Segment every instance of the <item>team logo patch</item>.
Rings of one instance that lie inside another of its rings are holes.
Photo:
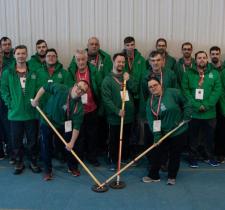
[[[139,59],[138,64],[141,64],[141,61]]]
[[[62,76],[62,73],[60,73],[62,72],[58,73],[58,78],[60,78],[61,80]]]
[[[209,78],[212,79],[213,79],[213,74],[211,73],[209,73]]]
[[[162,103],[161,104],[161,108],[160,106],[161,111],[165,111],[166,110],[166,106]]]
[[[62,106],[62,108],[65,112],[67,108],[66,104]]]
[[[36,75],[34,74],[32,74],[31,77],[31,79],[36,79]]]

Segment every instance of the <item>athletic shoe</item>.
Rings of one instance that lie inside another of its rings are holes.
[[[189,163],[189,167],[194,168],[198,168],[199,166],[197,161],[190,161]]]
[[[167,185],[175,185],[176,181],[176,179],[171,179],[169,178],[167,182]]]
[[[218,162],[219,161],[213,160],[205,160],[205,164],[206,163],[214,167],[216,167],[220,165]]]
[[[48,172],[50,173],[46,173],[43,178],[45,182],[46,181],[49,181],[53,179],[53,175],[52,172]]]
[[[24,164],[22,163],[17,163],[14,170],[14,175],[18,175],[22,173],[25,168]]]
[[[153,179],[147,176],[146,176],[142,178],[142,182],[147,183],[159,182],[161,180],[159,179]]]
[[[72,168],[68,168],[68,172],[72,174],[72,176],[78,177],[79,175],[80,177],[80,171],[77,169]]]

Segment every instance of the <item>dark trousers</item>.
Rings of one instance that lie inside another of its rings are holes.
[[[158,146],[154,148],[151,152],[151,165],[148,176],[153,179],[160,179],[159,172],[163,159],[163,154],[167,153],[169,158],[168,163],[168,178],[173,179],[175,179],[177,175],[179,169],[180,163],[180,157],[184,144],[185,133],[172,137],[169,137],[163,142]]]
[[[108,138],[109,128],[106,118],[103,116],[98,116],[97,126],[98,134],[97,133],[98,137],[98,140],[97,151],[100,151],[102,153],[106,153],[107,151],[107,142]]]
[[[38,121],[36,120],[29,120],[25,121],[10,121],[11,126],[12,140],[12,144],[13,152],[15,156],[17,162],[21,162],[23,161],[24,153],[24,143],[23,145],[24,134],[26,135],[28,152],[29,159],[32,161],[36,161],[37,157],[37,146],[38,126]]]
[[[98,126],[97,124],[98,120],[97,111],[92,111],[94,112],[87,113],[84,115],[84,119],[82,124],[80,130],[79,138],[82,139],[79,141],[83,142],[84,146],[83,148],[85,153],[86,153],[86,158],[90,161],[96,161],[97,155],[98,134],[97,130]]]
[[[53,138],[55,135],[55,134],[51,127],[50,127],[45,124],[41,124],[41,131],[42,135],[41,142],[41,154],[44,165],[44,169],[45,173],[48,173],[52,171],[52,165],[53,145]],[[78,163],[77,161],[70,152],[65,149],[66,150],[65,153],[68,167],[71,169],[72,168],[77,169],[78,167]],[[58,128],[59,133],[63,136],[67,143],[68,142],[71,140],[72,132],[64,133],[64,132],[63,128],[59,129]],[[80,155],[80,140],[78,137],[77,141],[76,141],[73,149],[76,154],[81,158]],[[55,139],[59,137],[57,137],[54,139],[61,142],[61,139]]]
[[[216,155],[221,156],[225,156],[225,142],[224,137],[225,137],[224,133],[225,129],[225,116],[219,115],[217,117],[217,122],[215,136],[215,151]]]
[[[8,113],[8,109],[1,98],[0,96],[0,150],[3,150],[3,144],[6,144],[6,151],[10,156],[12,152],[12,144],[10,128],[10,123],[7,117]]]
[[[118,156],[120,137],[120,125],[110,125],[109,130],[109,155],[112,163],[116,164],[118,160]],[[129,157],[129,140],[131,132],[131,128],[132,124],[124,124],[123,130],[122,145],[122,158],[123,160],[127,160]]]
[[[213,160],[214,158],[214,135],[216,124],[216,119],[192,119],[189,124],[189,132],[190,136],[189,141],[189,155],[190,161],[197,161],[199,156],[198,148],[200,144],[203,146],[204,158],[207,159]],[[201,143],[199,143],[199,135],[201,132],[201,139]]]

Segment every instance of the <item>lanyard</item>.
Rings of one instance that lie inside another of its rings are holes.
[[[183,64],[183,71],[186,72],[186,66],[187,65]],[[191,62],[190,68],[192,68],[192,64]]]
[[[116,77],[113,77],[113,78],[116,82],[116,84],[117,82],[120,86],[122,90],[123,84],[123,83],[119,81]]]
[[[83,80],[89,81],[87,80],[88,78],[87,77],[88,71],[88,67],[86,67],[84,71],[85,75],[84,73],[84,77],[82,77],[80,72],[78,69],[77,73],[78,81]]]
[[[204,81],[204,71],[200,72],[199,71],[199,76],[200,78],[198,83],[199,87],[201,87]]]
[[[70,101],[71,97],[70,96],[72,89],[69,91],[69,93],[67,97],[66,109],[67,115],[67,119],[69,119],[70,115]],[[77,101],[74,109],[73,114],[77,112],[78,106],[78,104]]]
[[[152,95],[150,103],[151,110],[153,114],[156,118],[158,121],[158,117],[160,109],[161,101],[162,96],[159,97],[157,111],[156,113],[153,109],[153,100],[154,96]]]
[[[129,70],[131,71],[133,64],[134,58],[132,57],[133,58],[128,57],[128,62]]]

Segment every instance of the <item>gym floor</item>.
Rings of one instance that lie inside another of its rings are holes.
[[[79,166],[81,170],[81,177],[73,177],[67,173],[67,167],[58,161],[54,160],[54,180],[46,182],[42,180],[42,174],[33,174],[26,164],[26,168],[22,175],[13,175],[13,167],[8,164],[8,159],[0,160],[0,210],[7,210],[11,209],[24,210],[70,210],[74,209],[81,210],[125,210],[143,210],[147,209],[160,210],[214,210],[225,210],[225,164],[215,167],[210,166],[205,163],[200,163],[198,169],[190,169],[185,161],[182,161],[180,170],[177,179],[176,185],[172,186],[166,185],[167,178],[166,173],[161,172],[161,181],[157,183],[142,183],[141,178],[147,174],[147,160],[142,160],[137,167],[132,167],[121,174],[121,180],[126,183],[125,189],[110,189],[104,193],[96,193],[91,190],[93,182],[87,173]],[[114,174],[108,170],[108,167],[104,160],[101,160],[101,166],[97,168],[87,165],[100,182],[104,181]]]

